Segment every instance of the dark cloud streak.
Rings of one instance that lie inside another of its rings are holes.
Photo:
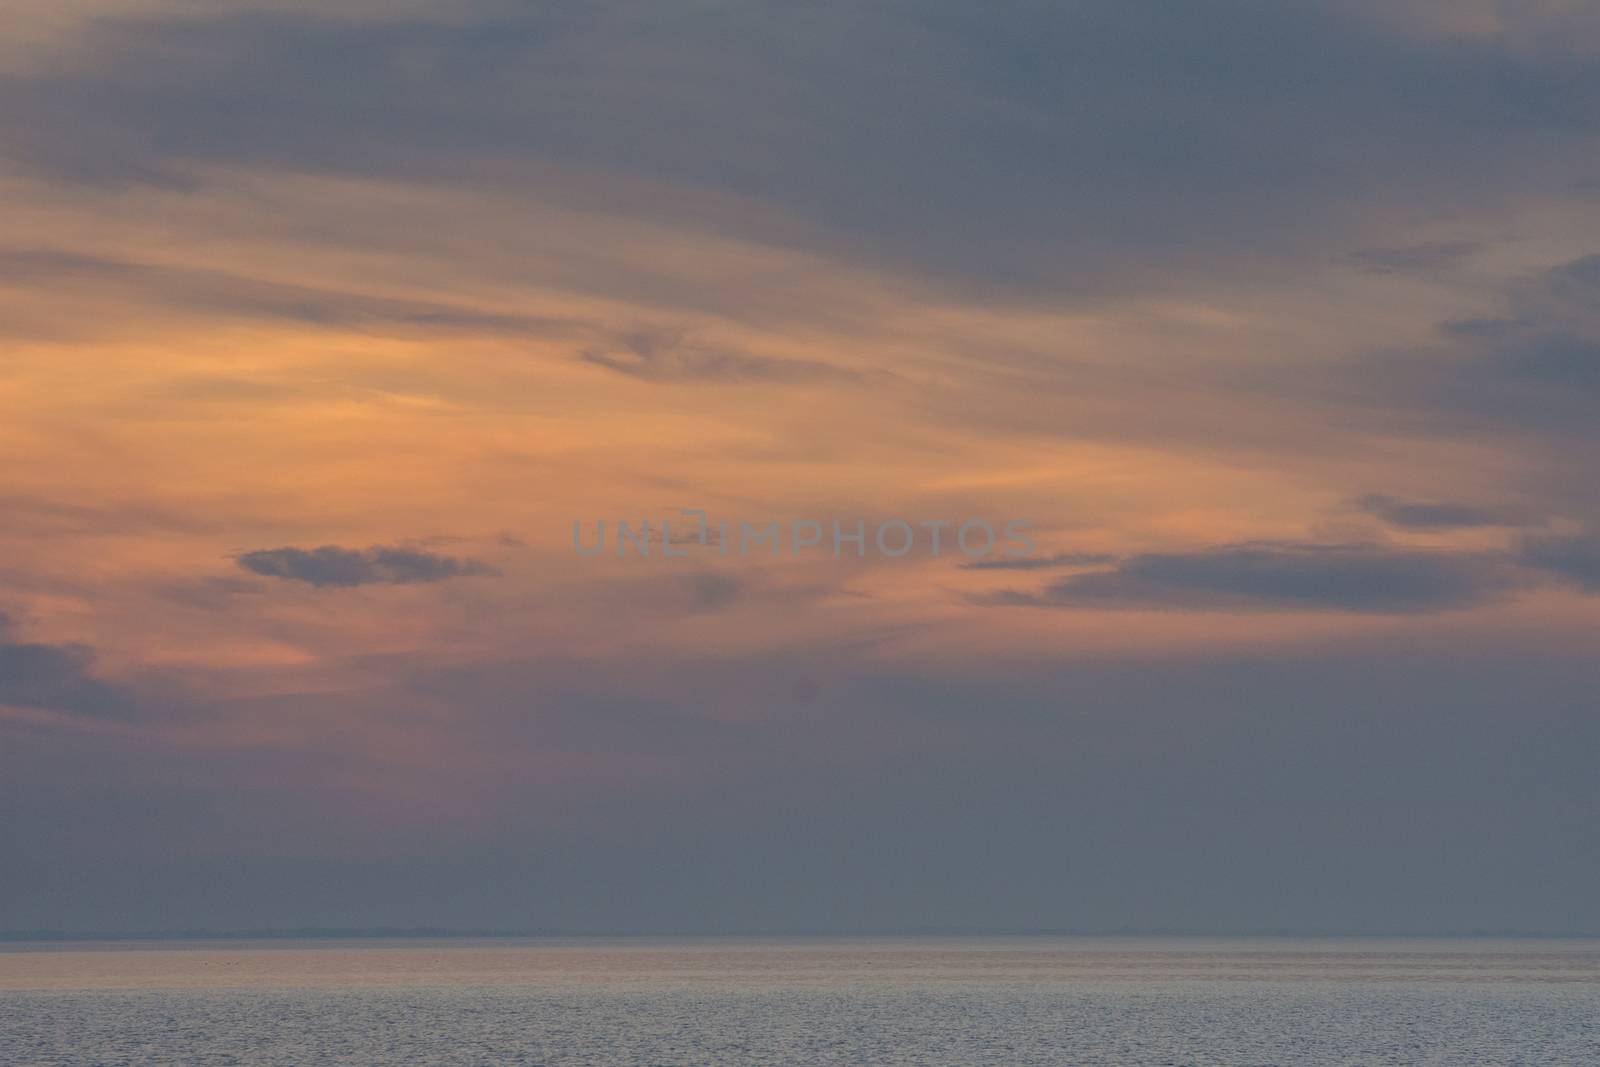
[[[962,570],[997,571],[1001,570],[1022,571],[1062,568],[1096,566],[1115,563],[1119,557],[1112,554],[1081,552],[1063,552],[1047,556],[1007,559],[985,560],[960,564]]]
[[[458,577],[492,575],[498,572],[485,563],[401,547],[377,545],[362,550],[326,545],[313,549],[289,547],[248,552],[236,558],[240,567],[262,576],[302,582],[318,587],[352,587],[376,584],[410,584],[435,582]]]
[[[860,376],[850,370],[819,361],[761,357],[691,345],[675,334],[636,332],[615,339],[622,352],[604,348],[589,348],[579,355],[583,361],[644,381],[710,384],[815,384],[858,381]]]
[[[1368,494],[1355,501],[1355,507],[1394,526],[1413,529],[1441,529],[1487,527],[1516,525],[1520,522],[1512,513],[1505,510],[1452,502],[1407,501],[1380,494]]]
[[[351,330],[472,334],[515,337],[572,335],[593,327],[579,320],[509,314],[432,301],[403,299],[270,281],[216,270],[168,266],[77,253],[57,248],[0,248],[0,283],[16,286],[48,287],[56,293],[73,292],[72,286],[109,291],[121,289],[144,303],[154,301],[188,312]]]
[[[975,598],[978,603],[1080,608],[1119,608],[1218,611],[1328,611],[1385,614],[1426,613],[1467,608],[1495,602],[1525,582],[1508,560],[1489,553],[1462,553],[1356,545],[1323,545],[1257,541],[1189,553],[1150,553],[1130,557],[1113,569],[1070,576],[1035,594],[1008,591]]]

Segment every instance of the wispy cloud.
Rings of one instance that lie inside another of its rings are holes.
[[[1352,258],[1364,270],[1372,273],[1385,274],[1427,271],[1456,264],[1476,250],[1478,246],[1469,242],[1432,242],[1417,245],[1365,248],[1352,253]]]
[[[591,347],[580,354],[583,361],[644,381],[720,384],[818,384],[855,382],[861,376],[850,369],[819,361],[757,356],[689,344],[678,334],[636,332],[618,337],[614,348]]]
[[[1525,582],[1507,560],[1490,554],[1387,548],[1363,545],[1323,545],[1286,542],[1252,542],[1187,553],[1154,553],[1132,556],[1112,569],[1067,577],[1036,593],[1008,591],[973,598],[979,603],[1091,608],[1158,608],[1205,611],[1329,611],[1384,614],[1424,613],[1476,607],[1502,598]]]
[[[363,549],[353,549],[332,545],[309,549],[290,547],[252,551],[237,557],[238,566],[262,576],[297,581],[320,587],[350,587],[374,584],[407,584],[435,582],[458,577],[492,575],[498,572],[486,563],[468,558],[458,558],[410,548],[379,545]]]
[[[961,569],[985,571],[1021,571],[1096,566],[1114,563],[1118,558],[1115,554],[1082,552],[1062,552],[1047,556],[986,560],[959,564]]]
[[[1454,502],[1408,501],[1380,494],[1368,494],[1354,501],[1355,507],[1394,526],[1415,529],[1440,529],[1506,526],[1521,524],[1516,514],[1508,510]]]
[[[123,291],[145,304],[152,302],[215,319],[241,318],[331,330],[424,334],[520,337],[580,336],[593,332],[592,325],[579,320],[510,314],[436,301],[399,299],[354,291],[284,283],[221,270],[152,264],[53,248],[0,247],[0,281],[15,287],[49,288],[83,298],[85,287]]]

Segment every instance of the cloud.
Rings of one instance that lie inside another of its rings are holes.
[[[92,671],[93,651],[82,645],[56,645],[13,641],[14,624],[4,613],[0,613],[0,703],[102,718],[128,718],[137,711],[137,705],[128,693],[95,677]]]
[[[1517,291],[1517,304],[1524,314],[1558,318],[1591,329],[1600,328],[1600,259],[1600,255],[1588,255],[1553,267],[1537,275]]]
[[[634,378],[652,382],[806,384],[855,381],[860,378],[855,372],[820,361],[759,357],[686,345],[680,335],[639,332],[622,336],[616,341],[623,351],[594,347],[581,353],[582,360]]]
[[[584,5],[462,6],[450,16],[355,20],[288,12],[106,18],[88,24],[71,50],[1,82],[0,148],[35,172],[86,183],[200,182],[219,165],[406,179],[494,181],[639,214],[682,217],[695,196],[699,224],[898,266],[992,292],[1038,286],[1106,293],[1133,279],[1228,263],[1218,250],[1270,255],[1336,234],[1377,206],[1435,209],[1542,181],[1585,160],[1600,100],[1600,64],[1548,37],[1532,48],[1492,39],[1400,32],[1345,5],[1206,0],[1180,7],[1142,0],[1017,5],[1003,15],[970,0],[915,5],[753,3],[707,11],[613,2]]]
[[[1528,565],[1561,577],[1569,581],[1585,592],[1600,593],[1600,536],[1591,532],[1572,536],[1530,536],[1523,539],[1519,547],[1520,558]]]
[[[673,574],[667,567],[652,574],[596,583],[585,589],[581,610],[574,612],[572,626],[580,613],[591,613],[609,634],[629,619],[648,619],[653,627],[659,617],[709,616],[732,610],[744,611],[753,621],[782,619],[811,611],[819,602],[846,595],[836,584],[798,581],[758,568],[735,573],[724,570],[706,569]],[[692,567],[688,560],[673,562]]]
[[[1116,562],[1118,557],[1112,554],[1080,552],[1062,552],[1050,556],[987,560],[960,564],[960,568],[966,570],[1033,570],[1103,565]]]
[[[135,1],[1,78],[0,147],[15,232],[0,249],[0,331],[81,332],[115,343],[75,360],[40,344],[4,371],[16,485],[0,496],[15,584],[76,583],[39,606],[94,617],[97,648],[154,713],[172,706],[146,685],[173,676],[209,694],[185,730],[130,746],[102,725],[0,743],[0,796],[17,877],[0,880],[0,914],[122,926],[162,913],[194,925],[257,913],[387,919],[437,899],[444,921],[622,925],[1085,923],[1596,923],[1592,674],[1567,598],[1441,618],[1534,585],[1596,588],[1600,553],[1585,537],[1518,540],[1505,552],[1267,541],[1325,502],[1381,488],[1318,529],[1518,536],[1492,504],[1570,516],[1588,506],[1591,457],[1561,449],[1583,478],[1560,486],[1543,449],[1501,447],[1509,434],[1594,433],[1595,257],[1514,278],[1484,307],[1484,271],[1582,239],[1586,214],[1562,199],[1593,166],[1597,64],[1565,47],[1379,25],[1351,7],[1443,11],[1453,0],[956,2],[518,3],[323,4],[240,17],[230,1],[153,18]],[[747,514],[1028,514],[1098,550],[957,565],[963,586],[1017,586],[978,600],[1085,612],[952,612],[920,571],[802,565],[724,569],[705,548],[675,569],[536,567],[574,514],[610,514],[621,493],[651,514],[698,502]],[[352,589],[488,574],[513,543],[310,541],[289,531],[331,498],[377,513],[455,514],[462,528],[533,530],[506,585],[423,587],[442,610],[416,624]],[[133,708],[80,646],[33,644],[0,631],[0,691],[83,715]],[[397,487],[369,475],[399,448],[474,479]],[[444,602],[459,588],[500,593],[502,611]],[[644,441],[672,442],[671,466],[638,462]],[[749,404],[748,385],[786,387],[784,406]],[[252,548],[215,576],[191,566]],[[315,605],[258,606],[295,588]],[[365,881],[343,864],[384,853]]]
[[[1508,294],[1511,313],[1508,317],[1449,321],[1440,325],[1441,335],[1465,345],[1478,356],[1485,373],[1506,384],[1591,392],[1600,388],[1600,255],[1590,255],[1557,265],[1514,282]]]
[[[581,930],[903,929],[907,927],[1455,930],[1497,928],[1600,931],[1592,832],[1600,719],[1592,714],[1594,670],[1582,647],[1529,639],[1509,645],[1445,631],[1242,648],[1211,656],[1115,655],[1066,643],[1045,661],[1008,661],[973,670],[712,650],[616,670],[528,655],[467,666],[407,657],[368,695],[372,705],[425,693],[443,710],[433,723],[403,714],[352,720],[316,715],[333,736],[368,742],[358,755],[259,740],[260,707],[251,709],[247,750],[133,758],[121,747],[92,764],[80,745],[46,766],[54,774],[106,769],[121,789],[79,777],[69,791],[21,790],[15,774],[0,777],[4,799],[29,815],[7,841],[12,862],[0,889],[13,928],[241,928],[265,913],[315,917],[319,925],[500,927]],[[406,823],[409,807],[429,812],[459,801],[484,815],[467,823]],[[370,809],[356,809],[346,791],[350,781],[387,789]],[[803,677],[822,682],[824,698],[804,705],[791,689]],[[936,887],[908,916],[907,885]],[[438,903],[418,918],[419,894]]]
[[[1516,525],[1518,520],[1507,511],[1460,503],[1407,501],[1380,494],[1368,494],[1357,499],[1354,504],[1359,510],[1379,518],[1393,526],[1415,529],[1465,528]]]
[[[1355,545],[1321,545],[1280,542],[1252,542],[1191,553],[1155,553],[1133,556],[1110,570],[1072,576],[1051,584],[1040,594],[1006,591],[976,598],[977,603],[1066,607],[1159,608],[1220,611],[1328,611],[1385,614],[1423,613],[1468,608],[1495,601],[1523,583],[1514,568],[1500,556]]]
[[[35,531],[50,536],[88,534],[178,533],[187,534],[206,533],[216,528],[213,522],[147,501],[126,499],[87,503],[38,494],[0,493],[0,513],[5,516],[7,528],[12,531]]]
[[[744,592],[745,583],[732,576],[711,572],[702,572],[684,578],[695,611],[708,612],[716,611],[730,604]]]
[[[1477,246],[1467,242],[1434,242],[1422,244],[1394,247],[1376,247],[1358,250],[1351,255],[1364,272],[1379,274],[1422,272],[1452,265],[1476,250]]]
[[[1346,421],[1369,426],[1377,419],[1390,432],[1437,437],[1441,433],[1472,439],[1518,437],[1531,446],[1564,446],[1596,438],[1595,401],[1600,392],[1600,256],[1588,255],[1524,274],[1501,284],[1498,314],[1442,320],[1434,324],[1434,342],[1407,348],[1373,349],[1347,361],[1283,376],[1273,386],[1300,404],[1318,405],[1332,399],[1346,406]]]
[[[1441,330],[1447,337],[1461,341],[1483,358],[1479,370],[1494,383],[1506,388],[1525,387],[1593,392],[1600,388],[1600,340],[1558,328],[1551,328],[1533,319],[1455,321],[1443,324]]]
[[[259,575],[303,582],[319,587],[350,587],[373,584],[410,584],[434,582],[456,577],[498,574],[494,568],[477,560],[459,558],[408,548],[378,545],[365,549],[352,549],[326,545],[313,549],[289,547],[248,552],[236,558],[240,566]]]
[[[582,333],[589,325],[578,320],[497,313],[456,304],[392,298],[349,291],[275,282],[219,270],[151,264],[52,248],[0,247],[0,281],[11,286],[33,286],[81,299],[87,293],[124,293],[132,296],[140,308],[153,302],[188,312],[331,329],[524,337]]]

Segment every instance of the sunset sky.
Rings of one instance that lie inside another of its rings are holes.
[[[1024,0],[1020,1],[11,0],[0,60],[0,931],[411,927],[588,930],[1136,929],[1600,932],[1600,6],[1584,0]],[[1029,520],[1039,550],[1025,562],[908,554],[579,558],[572,523],[674,519],[686,507],[732,522]]]

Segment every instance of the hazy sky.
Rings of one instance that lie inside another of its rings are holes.
[[[12,0],[0,74],[0,930],[436,926],[566,929],[1124,928],[1600,931],[1600,7],[1585,0],[1041,0],[410,2],[351,0]],[[1025,563],[912,554],[578,558],[571,524],[669,518],[685,507],[736,522],[1029,519],[1039,551]]]

